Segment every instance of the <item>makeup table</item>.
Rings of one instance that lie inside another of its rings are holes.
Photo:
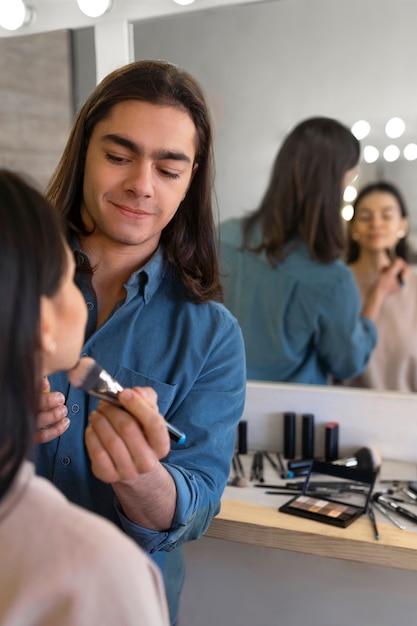
[[[250,481],[246,487],[226,487],[221,506],[221,510],[206,533],[207,537],[247,544],[292,551],[314,555],[417,571],[417,524],[404,520],[407,530],[400,530],[375,509],[375,515],[381,540],[375,540],[372,526],[368,516],[364,515],[346,528],[340,528],[314,521],[295,517],[278,511],[278,507],[291,498],[291,495],[265,495],[265,488],[255,488]],[[417,481],[417,465],[413,463],[403,463],[387,460],[382,462],[381,479],[394,477]],[[292,481],[283,481],[267,467],[265,467],[265,483],[270,484],[285,484]],[[245,473],[248,477],[251,454],[247,456]],[[379,491],[377,484],[374,491]]]
[[[417,600],[417,524],[404,521],[407,530],[399,529],[374,509],[380,540],[376,540],[370,520],[366,514],[344,529],[279,512],[277,508],[293,496],[266,495],[265,490],[250,483],[245,487],[226,486],[219,512],[203,538],[184,547],[186,575],[178,626],[304,626],[351,626],[356,623],[365,626],[415,626]],[[409,394],[380,395],[369,391],[345,394],[343,390],[326,391],[324,403],[318,390],[292,386],[254,384],[245,411],[252,451],[282,449],[281,432],[274,415],[278,405],[282,411],[295,410],[297,414],[313,412],[323,422],[335,420],[335,407],[343,441],[350,450],[364,445],[375,446],[381,451],[383,462],[379,479],[417,480],[417,400]],[[264,464],[266,484],[284,483],[271,468]],[[244,466],[246,477],[250,476],[249,456]],[[269,443],[278,441],[281,448],[272,448]],[[400,458],[401,462],[386,460]]]

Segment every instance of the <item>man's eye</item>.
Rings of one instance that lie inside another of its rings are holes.
[[[123,157],[121,157],[107,153],[106,156],[107,159],[112,162],[117,164],[121,164],[126,163],[129,161],[127,158]]]
[[[175,173],[167,170],[161,169],[160,171],[162,175],[168,178],[173,179],[177,179],[181,176],[177,173]]]

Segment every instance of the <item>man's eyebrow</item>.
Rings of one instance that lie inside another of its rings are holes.
[[[134,142],[126,138],[116,134],[107,134],[102,137],[100,141],[107,142],[105,141],[112,142],[122,147],[126,148],[138,156],[143,156],[144,152],[143,148]],[[170,160],[183,161],[189,163],[193,162],[189,156],[182,152],[161,149],[153,152],[151,157],[157,160]]]

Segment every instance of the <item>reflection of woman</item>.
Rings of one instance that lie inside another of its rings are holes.
[[[407,211],[403,198],[396,187],[386,182],[377,182],[367,186],[360,191],[354,204],[354,214],[349,226],[349,247],[347,260],[357,282],[363,301],[373,287],[382,270],[390,266],[392,256],[399,256],[403,258],[407,257],[405,234],[407,230]],[[378,334],[377,345],[363,374],[348,383],[355,386],[406,391],[417,391],[417,274],[409,272],[406,283],[399,291],[385,302],[377,322]]]
[[[0,170],[0,288],[2,295],[0,310],[0,395],[1,399],[0,446],[0,624],[77,626],[98,624],[163,626],[168,624],[165,596],[159,572],[143,552],[107,521],[71,504],[46,480],[34,475],[33,465],[25,459],[33,434],[38,405],[38,392],[41,376],[57,370],[72,368],[77,362],[82,346],[87,315],[83,297],[73,282],[74,260],[60,233],[55,213],[41,195],[13,174]]]
[[[359,143],[349,130],[335,120],[324,118],[312,118],[301,123],[288,135],[276,157],[268,187],[258,209],[243,218],[230,220],[221,225],[222,254],[226,305],[238,319],[245,339],[248,377],[252,379],[324,384],[329,377],[344,378],[356,375],[364,369],[377,339],[375,322],[383,301],[388,294],[399,289],[395,276],[403,266],[398,259],[370,291],[362,309],[357,287],[350,271],[339,259],[344,248],[345,238],[340,214],[342,190],[351,176],[359,158]]]

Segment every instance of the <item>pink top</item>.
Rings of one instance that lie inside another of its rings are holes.
[[[399,293],[389,296],[384,303],[377,323],[378,337],[376,346],[372,353],[366,369],[361,375],[344,383],[349,386],[410,392],[417,392],[417,274],[414,269],[410,274],[409,279]],[[358,283],[362,298],[364,297],[364,288]]]
[[[8,626],[168,626],[169,622],[164,588],[158,568],[136,544],[108,521],[72,504],[48,481],[35,475],[33,465],[25,461],[7,496],[0,501],[0,625]]]

